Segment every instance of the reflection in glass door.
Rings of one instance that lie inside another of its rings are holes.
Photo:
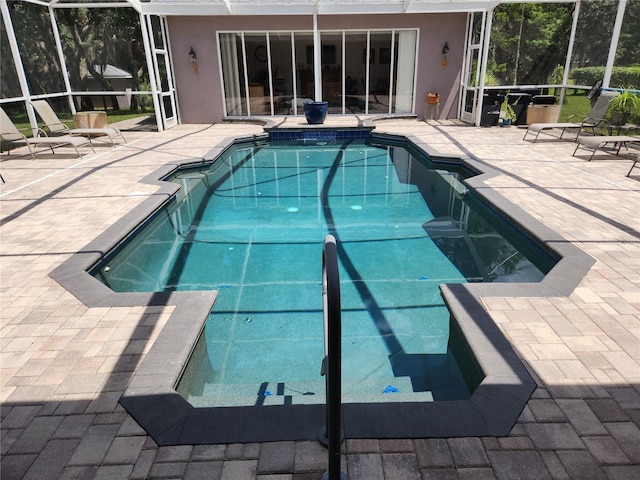
[[[376,32],[370,34],[369,45],[369,72],[367,113],[378,114],[385,114],[390,112],[390,90],[391,66],[392,32]]]
[[[366,113],[367,107],[367,76],[368,72],[367,63],[367,53],[368,37],[367,32],[346,32],[345,45],[345,105],[346,113],[356,114],[361,113]]]
[[[294,102],[295,79],[293,67],[295,65],[293,55],[293,37],[292,33],[268,33],[269,38],[271,65],[271,69],[273,73],[272,85],[273,99],[273,115],[289,115],[294,114],[293,110]]]
[[[266,34],[252,34],[244,35],[246,54],[246,64],[248,81],[249,111],[249,115],[271,115],[271,106],[270,102],[271,94],[271,84],[269,75],[268,54]]]
[[[329,113],[343,114],[343,73],[342,69],[343,49],[343,32],[337,33],[321,33],[321,58],[322,98],[329,103]]]
[[[313,60],[313,35],[310,33],[301,33],[295,32],[295,53],[297,72],[297,111],[299,114],[303,113],[303,102],[314,100],[314,83]]]

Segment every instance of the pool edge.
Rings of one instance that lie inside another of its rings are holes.
[[[174,305],[175,310],[133,375],[120,400],[123,407],[160,445],[223,443],[316,439],[324,418],[322,405],[295,405],[260,407],[269,409],[269,415],[258,415],[253,407],[193,408],[174,389],[215,301],[216,292],[115,293],[86,272],[155,210],[169,200],[178,187],[161,179],[182,165],[207,161],[229,146],[235,138],[229,137],[214,147],[203,158],[168,163],[140,181],[158,186],[157,191],[81,250],[51,272],[50,276],[89,307],[159,306]],[[411,438],[508,435],[537,385],[522,361],[482,305],[481,297],[498,296],[536,297],[547,296],[566,296],[572,292],[595,261],[588,255],[490,188],[485,182],[498,173],[473,158],[444,155],[408,134],[406,139],[428,154],[452,161],[457,161],[480,173],[468,183],[476,192],[530,235],[542,243],[560,259],[541,283],[441,285],[441,293],[454,319],[464,333],[486,376],[469,400],[427,403],[344,404],[344,425],[346,438]],[[379,422],[364,421],[375,417]],[[253,136],[248,140],[265,137]]]

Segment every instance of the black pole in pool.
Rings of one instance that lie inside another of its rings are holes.
[[[326,379],[326,430],[328,442],[328,471],[322,476],[322,480],[348,480],[348,476],[340,471],[342,434],[341,399],[341,318],[340,289],[336,240],[332,235],[327,235],[324,240],[323,261],[323,304],[325,355],[323,369]]]

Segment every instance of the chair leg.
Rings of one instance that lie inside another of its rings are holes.
[[[33,161],[34,159],[35,161],[35,156],[30,144],[27,141],[27,145],[30,155]]]
[[[575,156],[580,146],[580,143],[577,143],[573,153],[572,156],[576,157]]]

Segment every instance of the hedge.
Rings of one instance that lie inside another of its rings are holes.
[[[613,67],[610,84],[612,87],[623,88],[640,89],[640,66],[632,66],[630,67]],[[578,85],[589,86],[595,84],[596,80],[601,80],[604,76],[605,70],[605,66],[595,66],[593,67],[583,67],[577,68],[571,71],[569,77]]]

